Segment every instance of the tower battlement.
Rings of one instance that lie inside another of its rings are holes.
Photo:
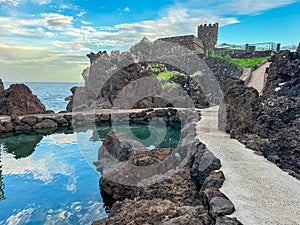
[[[206,50],[209,50],[214,48],[217,43],[218,39],[218,32],[219,24],[217,23],[213,24],[207,24],[199,25],[198,28],[198,38],[203,41],[203,44]]]

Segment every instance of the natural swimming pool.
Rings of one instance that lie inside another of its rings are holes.
[[[106,126],[88,127],[84,127],[74,130],[62,130],[52,134],[42,133],[21,134],[16,136],[0,138],[0,224],[85,224],[89,224],[93,221],[106,217],[106,215],[99,189],[99,179],[101,175],[95,169],[92,162],[97,160],[98,150],[107,133],[112,129],[111,124]],[[177,124],[166,124],[158,123],[147,124],[125,123],[112,126],[118,131],[126,133],[140,141],[146,146],[150,148],[154,147],[175,147],[180,139],[180,126]]]

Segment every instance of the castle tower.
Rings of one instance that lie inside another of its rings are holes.
[[[213,24],[206,25],[208,24],[206,24],[198,26],[198,37],[201,41],[202,40],[205,50],[209,50],[214,48],[217,43],[218,39],[218,28],[219,24],[217,23]]]

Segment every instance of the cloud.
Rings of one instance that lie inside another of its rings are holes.
[[[19,0],[0,0],[0,3],[6,3],[14,6],[18,6],[20,4]]]
[[[291,4],[296,2],[299,0],[275,0],[277,1],[263,0],[258,1],[256,0],[245,0],[241,2],[242,1],[236,0],[214,0],[207,2],[201,2],[198,0],[192,0],[182,3],[177,3],[177,6],[181,6],[182,7],[191,9],[200,8],[204,8],[209,9],[213,11],[218,15],[231,14],[236,16],[241,15],[247,15],[255,13],[260,13],[260,12],[276,8]]]
[[[73,17],[71,16],[66,16],[61,14],[55,13],[44,13],[40,15],[44,18],[44,19],[46,23],[49,27],[59,27],[67,25],[71,25],[72,23]]]
[[[30,1],[39,5],[42,5],[49,4],[53,1],[51,0],[30,0]]]
[[[79,12],[76,16],[81,18],[87,13],[84,11],[80,11],[82,12]]]
[[[131,11],[129,7],[125,7],[127,8],[124,8],[125,13],[126,12],[130,12]]]

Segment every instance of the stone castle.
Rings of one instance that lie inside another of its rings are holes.
[[[207,54],[209,50],[214,49],[217,43],[218,39],[218,31],[219,25],[220,24],[217,23],[213,24],[206,24],[198,26],[197,33],[197,37],[193,35],[189,35],[170,37],[162,38],[158,39],[158,41],[162,41],[174,43],[183,46],[197,54]]]

